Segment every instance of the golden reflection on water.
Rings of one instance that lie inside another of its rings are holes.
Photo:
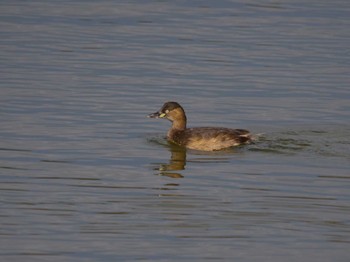
[[[222,151],[205,152],[193,150],[189,150],[171,143],[168,143],[166,146],[170,152],[170,160],[166,163],[162,163],[158,164],[159,166],[153,169],[159,171],[158,175],[163,176],[174,178],[182,178],[184,177],[179,171],[185,170],[186,165],[187,161],[192,163],[194,162],[211,163],[213,162],[218,163],[224,163],[229,162],[228,154],[236,153],[235,149],[220,150]],[[196,157],[189,160],[187,158],[187,154],[189,151],[192,155],[196,155]]]
[[[186,149],[184,148],[179,147],[175,145],[171,145],[170,148],[171,155],[168,163],[164,163],[159,165],[159,167],[155,169],[159,171],[159,175],[174,178],[183,178],[184,176],[178,172],[173,172],[176,171],[180,171],[185,169],[186,163]]]

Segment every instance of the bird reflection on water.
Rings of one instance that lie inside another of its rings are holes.
[[[163,176],[167,176],[173,178],[181,178],[185,177],[178,172],[175,171],[180,171],[185,169],[186,161],[186,149],[175,145],[170,145],[171,156],[169,162],[170,163],[166,163],[160,164],[159,168],[158,166],[155,170],[159,171],[159,175]]]
[[[210,152],[205,152],[194,150],[189,150],[185,148],[166,141],[165,139],[163,140],[153,139],[150,141],[165,146],[170,152],[170,160],[166,163],[152,163],[152,166],[158,165],[152,169],[158,171],[157,175],[170,177],[173,178],[182,178],[185,176],[181,174],[181,171],[185,170],[186,165],[188,162],[195,163],[226,163],[230,161],[229,157],[232,153],[236,153],[237,151],[233,149],[228,149],[220,151]],[[187,153],[190,153],[192,156],[195,155],[197,156],[188,160],[187,157]]]

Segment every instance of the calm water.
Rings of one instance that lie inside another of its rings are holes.
[[[58,1],[2,1],[0,12],[0,93],[0,183],[0,257],[7,261],[309,261],[349,261],[350,252],[350,2],[345,0],[332,1],[218,1]],[[190,126],[214,125],[249,129],[260,136],[254,145],[211,153],[188,151],[168,144],[163,138],[170,123],[161,120],[147,119],[146,115],[155,111],[167,100],[179,101],[187,111]]]

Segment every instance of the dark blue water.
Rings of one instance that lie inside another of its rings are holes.
[[[350,139],[350,58],[350,3],[340,1],[286,1],[263,3],[252,1],[145,1],[141,2],[75,1],[48,2],[44,1],[3,1],[0,10],[0,123],[0,256],[8,261],[201,261],[205,260],[244,261],[348,261],[350,242]],[[189,126],[221,126],[249,129],[260,138],[252,145],[213,153],[185,150],[168,144],[164,138],[170,123],[161,120],[147,119],[146,115],[159,109],[164,102],[170,100],[180,102],[187,111]]]

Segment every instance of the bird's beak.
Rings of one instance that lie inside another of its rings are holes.
[[[146,117],[151,118],[163,118],[167,115],[165,113],[157,112],[150,114]]]

